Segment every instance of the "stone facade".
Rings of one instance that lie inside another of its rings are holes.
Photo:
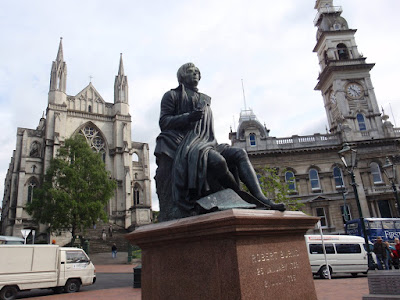
[[[333,0],[317,0],[315,6],[318,11],[314,23],[317,28],[317,43],[314,49],[318,56],[321,70],[315,89],[321,91],[330,129],[330,134],[316,134],[308,136],[295,136],[283,138],[270,137],[267,129],[258,122],[254,113],[250,110],[242,111],[237,132],[230,132],[230,138],[232,145],[246,149],[255,168],[260,172],[265,166],[277,168],[282,179],[287,181],[294,189],[290,197],[296,198],[305,204],[304,212],[313,216],[320,216],[324,231],[329,232],[343,233],[345,220],[344,208],[346,204],[349,211],[348,218],[358,218],[359,214],[349,174],[344,169],[339,158],[338,153],[346,142],[357,150],[358,164],[354,171],[363,217],[400,217],[391,184],[384,174],[382,169],[387,157],[398,163],[400,151],[400,128],[394,128],[385,112],[380,113],[369,72],[375,65],[366,63],[366,59],[358,51],[354,35],[356,31],[348,28],[347,21],[341,16],[342,8],[333,6]],[[395,169],[400,170],[397,164]],[[396,187],[399,182],[397,177]]]
[[[66,95],[67,66],[63,59],[63,48],[61,39],[56,60],[52,64],[48,102],[46,114],[42,116],[36,129],[18,128],[16,148],[13,153],[5,181],[1,234],[6,235],[21,235],[20,229],[27,228],[34,228],[42,232],[46,229],[44,225],[37,229],[25,209],[26,203],[31,200],[33,188],[40,186],[41,179],[49,165],[51,158],[55,157],[57,151],[67,138],[79,134],[84,136],[94,151],[102,154],[107,169],[116,181],[118,186],[115,192],[115,196],[110,200],[106,208],[110,222],[126,228],[131,228],[150,223],[152,218],[151,207],[150,177],[149,162],[149,148],[147,143],[132,142],[131,137],[131,117],[129,113],[128,88],[128,82],[124,72],[123,63],[121,54],[118,74],[115,79],[115,88],[114,103],[106,102],[91,83],[75,96]]]

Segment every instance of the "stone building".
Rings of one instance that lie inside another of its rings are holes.
[[[356,30],[349,28],[346,20],[341,16],[342,8],[333,6],[333,0],[317,0],[315,6],[317,13],[314,24],[317,28],[317,42],[313,50],[317,54],[321,70],[315,90],[320,90],[328,119],[330,134],[316,134],[308,136],[295,136],[283,138],[270,137],[269,132],[258,120],[251,110],[242,111],[237,131],[229,133],[232,145],[246,149],[256,170],[260,171],[266,166],[277,168],[282,179],[286,181],[293,190],[291,196],[298,199],[305,204],[304,210],[307,214],[321,217],[322,226],[326,232],[344,232],[345,217],[350,219],[359,217],[358,209],[349,174],[344,169],[338,154],[346,142],[357,151],[358,164],[354,171],[363,217],[400,217],[391,184],[385,176],[382,169],[387,157],[398,163],[400,146],[400,128],[394,128],[385,113],[380,111],[370,75],[374,64],[367,63],[365,58],[358,51],[355,36]]]
[[[107,169],[116,181],[118,186],[113,197],[109,202],[106,208],[110,222],[126,228],[134,227],[151,222],[151,203],[149,157],[149,149],[148,144],[131,141],[131,117],[129,113],[128,82],[124,72],[122,54],[120,58],[118,74],[115,78],[114,87],[114,103],[106,102],[91,83],[75,96],[67,95],[66,91],[67,75],[67,65],[63,58],[62,40],[61,39],[56,59],[52,64],[46,114],[42,116],[36,129],[17,128],[17,141],[5,180],[1,229],[1,235],[21,235],[20,230],[24,228],[35,228],[35,226],[25,208],[27,202],[31,201],[33,189],[39,186],[41,179],[49,165],[51,158],[55,157],[57,151],[66,139],[77,134],[83,135],[94,151],[102,154]],[[42,233],[45,229],[45,225],[36,228]]]

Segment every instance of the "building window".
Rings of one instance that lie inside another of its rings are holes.
[[[34,180],[33,179],[29,182],[28,186],[27,203],[31,203],[33,199],[33,191],[36,186],[36,184]]]
[[[133,197],[134,203],[135,205],[139,205],[141,200],[140,193],[140,188],[139,184],[136,183],[134,187]]]
[[[378,164],[374,162],[372,162],[370,166],[372,178],[373,178],[373,182],[374,184],[378,184],[383,183],[380,169]]]
[[[349,53],[346,45],[342,43],[341,43],[337,45],[337,49],[339,58],[339,60],[349,59]]]
[[[365,131],[367,130],[365,120],[363,115],[361,114],[357,114],[357,120],[360,132],[361,131]]]
[[[84,136],[87,141],[89,145],[93,150],[94,152],[99,153],[100,153],[104,162],[105,162],[105,153],[106,151],[105,146],[105,142],[99,131],[95,128],[91,126],[86,126],[80,130],[80,134]]]
[[[328,55],[326,50],[325,52],[324,50],[324,60],[326,67],[328,65],[329,61]]]
[[[88,112],[91,113],[92,111],[92,106],[90,104],[88,107]]]
[[[344,186],[343,181],[342,170],[338,167],[334,167],[333,171],[334,181],[335,179],[335,184],[336,188],[343,188]]]
[[[350,208],[347,204],[346,206],[346,210],[345,211],[345,206],[342,206],[340,207],[342,216],[343,224],[346,224],[347,221],[352,220],[351,211],[350,213]]]
[[[317,207],[316,209],[316,213],[317,217],[320,217],[321,227],[326,227],[324,228],[328,227],[327,222],[326,214],[325,213],[325,209],[322,207]]]
[[[310,169],[309,174],[310,181],[312,190],[319,190],[321,189],[320,184],[319,176],[318,175],[318,171],[315,169]]]
[[[256,146],[256,135],[253,133],[252,132],[249,136],[250,144],[250,146]]]
[[[289,190],[292,191],[296,191],[295,177],[293,172],[291,171],[287,171],[285,174],[285,180],[288,185]]]

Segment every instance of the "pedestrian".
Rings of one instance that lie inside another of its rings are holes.
[[[109,226],[109,236],[112,237],[113,229],[111,223]]]
[[[111,249],[112,251],[112,258],[116,258],[117,252],[117,247],[115,243],[114,242]]]
[[[386,270],[392,269],[393,262],[392,261],[392,260],[394,256],[391,251],[389,242],[387,241],[385,241],[384,244],[386,244],[386,257],[385,262]]]
[[[394,255],[393,260],[393,264],[395,268],[395,269],[399,269],[400,265],[399,266],[400,260],[400,242],[399,238],[396,238],[394,239],[395,243],[395,250],[392,251],[393,255]]]
[[[383,270],[385,264],[385,268],[388,269],[388,265],[386,265],[387,260],[386,259],[387,255],[387,251],[386,248],[387,248],[386,244],[382,242],[382,238],[379,236],[378,236],[375,243],[374,244],[373,252],[376,254],[377,260],[378,269],[381,270]]]
[[[103,227],[102,233],[102,237],[103,241],[106,241],[106,233],[104,228]]]

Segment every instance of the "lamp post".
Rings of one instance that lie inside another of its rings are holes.
[[[373,269],[373,260],[370,248],[363,215],[359,198],[357,189],[357,185],[355,181],[354,169],[356,166],[357,160],[357,152],[354,148],[353,150],[347,142],[343,146],[342,150],[339,151],[338,154],[343,164],[351,178],[351,185],[352,185],[360,219],[362,232],[364,237],[365,243],[368,259],[368,265],[369,269]]]
[[[397,205],[398,215],[400,218],[400,206],[399,199],[396,186],[395,184],[396,178],[396,168],[394,164],[392,163],[388,157],[386,157],[386,161],[384,166],[382,166],[384,173],[390,182],[392,186],[393,191]]]

